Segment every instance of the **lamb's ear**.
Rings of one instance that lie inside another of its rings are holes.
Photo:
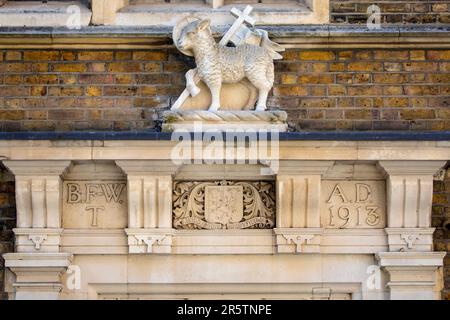
[[[204,19],[198,24],[197,29],[198,31],[202,31],[206,29],[210,26],[210,19]]]

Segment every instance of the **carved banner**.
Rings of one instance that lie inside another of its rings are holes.
[[[275,224],[275,190],[273,182],[261,181],[254,182],[230,181],[184,182],[174,182],[173,201],[173,226],[177,229],[264,229],[273,228]]]
[[[358,181],[324,180],[322,183],[322,192],[321,223],[324,228],[335,228],[339,229],[356,228],[384,228],[386,224],[386,220],[385,181]]]
[[[125,181],[105,181],[65,181],[63,185],[63,228],[123,228],[127,226],[127,189]]]

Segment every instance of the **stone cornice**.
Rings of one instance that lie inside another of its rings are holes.
[[[258,26],[269,31],[271,38],[288,48],[313,49],[318,48],[450,48],[450,25],[389,25],[377,30],[369,30],[364,26],[336,25],[298,25],[294,26]],[[45,27],[41,28],[20,28],[0,27],[0,49],[14,48],[19,49],[124,49],[154,49],[172,47],[171,27],[143,27],[91,26],[75,30]],[[213,29],[215,36],[220,37],[227,27],[223,26]]]

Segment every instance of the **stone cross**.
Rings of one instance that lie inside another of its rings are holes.
[[[243,12],[233,7],[231,10],[231,12],[237,19],[230,28],[224,35],[218,44],[225,47],[242,26],[246,24],[250,26],[255,26],[256,20],[249,15],[253,11],[253,6],[247,5]],[[200,90],[195,86],[200,80],[197,73],[195,69],[190,69],[186,74],[187,84],[191,83],[191,90],[185,89],[173,105],[172,104],[171,110],[175,110],[179,109],[192,93],[194,97]]]

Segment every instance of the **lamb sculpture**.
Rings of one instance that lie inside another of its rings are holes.
[[[189,51],[193,52],[197,67],[196,69],[198,77],[204,82],[211,92],[212,101],[208,111],[217,111],[220,107],[220,96],[223,83],[236,83],[246,78],[258,89],[258,100],[255,111],[264,111],[266,108],[268,94],[272,87],[274,82],[274,59],[280,59],[283,57],[276,51],[283,51],[283,48],[269,39],[266,32],[259,45],[249,44],[245,43],[234,47],[228,47],[217,44],[212,35],[209,19],[198,19],[187,24],[181,31],[180,37],[177,39],[176,46],[182,51]],[[193,85],[188,81],[188,87]]]

